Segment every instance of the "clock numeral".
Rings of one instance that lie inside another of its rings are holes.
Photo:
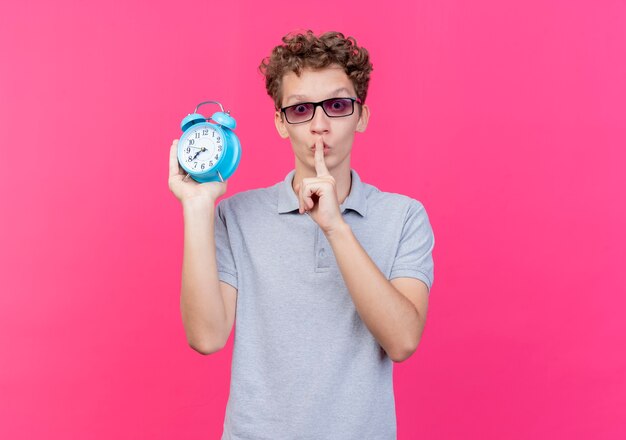
[[[216,142],[218,143],[222,140],[221,139],[218,135]]]
[[[200,138],[200,132],[196,132],[195,134],[195,138]]]
[[[197,167],[198,162],[196,162],[198,161],[194,162],[194,169],[198,168]]]
[[[202,136],[208,135],[208,131],[210,130],[206,129],[203,129],[202,135],[204,135]]]
[[[188,160],[186,161],[190,162],[194,159],[193,158],[192,156],[188,156]]]
[[[212,137],[215,137],[215,133],[217,132],[213,131],[212,133]]]
[[[190,153],[191,152],[191,148],[189,147],[188,146],[185,150],[186,153]]]
[[[209,164],[209,166],[213,166],[213,161],[210,161]]]
[[[219,158],[219,154],[216,154],[215,157],[216,162]]]
[[[195,142],[194,139],[189,139],[189,145],[194,145]]]
[[[218,152],[221,152],[222,150],[222,146],[220,145],[219,144],[217,148]]]
[[[204,170],[205,169],[205,165],[203,162],[201,165],[201,169]]]

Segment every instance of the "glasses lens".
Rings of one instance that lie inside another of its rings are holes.
[[[353,113],[353,101],[349,99],[345,98],[337,98],[325,101],[323,104],[324,109],[327,115],[331,117],[338,117],[347,116]]]
[[[314,104],[303,103],[305,104],[299,104],[285,108],[285,112],[287,119],[290,123],[296,123],[305,121],[312,118],[314,108]]]

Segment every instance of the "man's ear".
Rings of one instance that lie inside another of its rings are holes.
[[[364,132],[367,127],[369,119],[370,113],[369,108],[367,105],[363,104],[362,106],[361,104],[361,112],[359,116],[359,118],[356,129],[357,132]]]
[[[283,139],[288,138],[289,135],[286,126],[286,122],[282,116],[282,112],[276,110],[275,115],[275,125],[277,130],[279,134]]]

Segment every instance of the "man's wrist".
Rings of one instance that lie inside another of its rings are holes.
[[[191,213],[201,211],[213,210],[215,205],[215,200],[209,197],[194,197],[181,200],[181,203],[183,207],[183,211],[186,213]]]
[[[339,239],[351,233],[352,231],[350,225],[343,220],[332,228],[323,232],[330,243],[332,240]]]

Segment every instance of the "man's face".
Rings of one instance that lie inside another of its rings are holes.
[[[331,118],[326,115],[321,106],[316,107],[314,116],[310,121],[297,124],[289,124],[281,112],[277,111],[275,117],[276,126],[281,137],[290,139],[296,160],[296,169],[315,175],[314,155],[315,151],[315,143],[320,137],[325,144],[324,155],[326,165],[329,171],[342,171],[349,170],[349,160],[354,136],[356,131],[362,132],[366,128],[369,116],[369,110],[366,105],[354,104],[354,111],[352,115],[341,117]],[[282,88],[282,107],[305,102],[316,102],[335,97],[356,97],[353,84],[340,66],[332,66],[321,70],[303,69],[299,77],[292,71],[283,77]]]

